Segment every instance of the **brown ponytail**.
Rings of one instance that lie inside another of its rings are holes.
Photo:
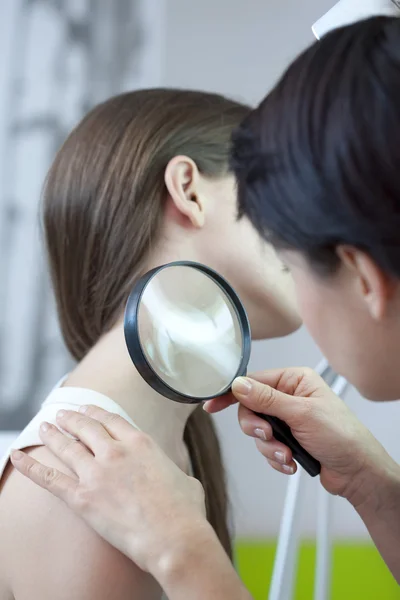
[[[250,111],[247,107],[214,94],[166,89],[156,89],[127,93],[111,99],[92,110],[70,135],[60,150],[49,172],[44,191],[43,217],[47,249],[61,326],[66,345],[74,358],[79,361],[119,319],[134,282],[146,269],[146,261],[161,230],[165,196],[164,171],[169,161],[176,155],[187,155],[195,162],[202,173],[213,178],[227,174],[231,132]],[[227,521],[228,503],[220,447],[211,418],[200,409],[195,411],[188,420],[185,436],[195,475],[204,485],[208,517],[226,551],[231,557],[231,543]]]
[[[194,475],[203,485],[205,492],[207,518],[212,525],[222,545],[232,559],[232,547],[228,521],[229,503],[226,486],[225,475],[219,442],[211,416],[198,407],[189,418],[186,426],[184,438],[189,451]]]

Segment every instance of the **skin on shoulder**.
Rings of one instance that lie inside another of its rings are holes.
[[[0,600],[30,600],[35,597],[44,600],[71,600],[127,600],[136,597],[142,600],[160,600],[163,592],[153,578],[139,569],[126,557],[103,540],[69,509],[64,503],[9,467],[0,495],[0,558],[6,557],[4,573],[0,573]],[[71,475],[70,471],[46,447],[36,447],[29,450],[29,454],[44,464]]]

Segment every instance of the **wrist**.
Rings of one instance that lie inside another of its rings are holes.
[[[250,595],[241,582],[230,560],[209,523],[205,521],[197,524],[192,523],[185,531],[181,530],[175,539],[173,546],[158,562],[157,566],[152,573],[168,597],[176,599],[202,599],[225,598],[231,600],[250,600]]]
[[[372,512],[376,514],[382,510],[386,510],[393,505],[399,505],[400,499],[400,466],[382,449],[383,451],[378,460],[373,461],[364,467],[355,479],[350,490],[346,497],[361,516],[367,513]]]
[[[203,557],[207,557],[212,551],[218,541],[212,528],[207,521],[199,523],[189,523],[181,527],[163,553],[157,560],[151,572],[163,588],[173,585],[177,580],[182,579],[186,572],[196,565]]]

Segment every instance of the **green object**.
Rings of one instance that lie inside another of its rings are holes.
[[[331,600],[400,600],[400,588],[391,575],[375,547],[369,543],[350,542],[334,542],[333,547],[333,562]],[[276,541],[239,540],[236,545],[236,553],[238,569],[242,579],[255,600],[267,600],[269,587],[272,575],[276,546]],[[313,595],[315,560],[315,544],[311,542],[302,542],[298,560],[298,568],[294,600],[312,600]]]

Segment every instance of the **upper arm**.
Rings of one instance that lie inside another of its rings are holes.
[[[10,581],[16,600],[28,600],[34,598],[45,600],[111,600],[160,600],[162,592],[152,577],[144,573],[127,558],[103,540],[69,509],[65,504],[18,473],[13,471],[2,491],[0,519],[4,518],[5,510],[8,516],[5,526],[11,549],[9,563]],[[67,469],[43,446],[30,451],[40,462],[68,473]]]

